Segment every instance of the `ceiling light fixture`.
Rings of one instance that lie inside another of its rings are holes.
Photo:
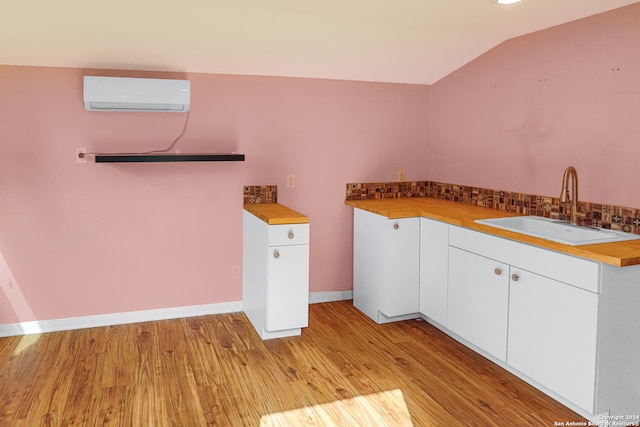
[[[517,3],[523,0],[498,0],[498,3],[501,4],[512,4]]]

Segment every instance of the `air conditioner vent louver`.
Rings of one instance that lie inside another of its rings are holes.
[[[188,112],[190,105],[190,80],[131,78],[92,76],[84,76],[84,101],[85,109],[89,111],[123,111],[146,112]]]

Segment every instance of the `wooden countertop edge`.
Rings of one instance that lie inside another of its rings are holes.
[[[306,224],[310,222],[308,217],[290,208],[278,203],[263,204],[245,204],[244,209],[270,225],[299,224]]]
[[[308,218],[284,218],[286,217],[280,218],[262,218],[258,217],[270,225],[274,225],[297,224],[307,224],[310,222]]]
[[[477,219],[495,218],[518,215],[513,213],[471,205],[466,205],[446,200],[430,198],[407,198],[403,199],[366,200],[357,201],[351,200],[344,201],[346,205],[364,210],[393,219],[423,217],[436,220],[536,246],[620,267],[640,265],[640,241],[607,243],[603,244],[575,246],[566,245],[514,232],[499,229],[473,222]]]

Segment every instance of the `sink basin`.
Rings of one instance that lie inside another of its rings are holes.
[[[501,229],[511,231],[568,245],[576,246],[594,244],[635,240],[640,239],[640,235],[613,230],[596,228],[572,225],[568,223],[551,219],[533,216],[523,216],[521,217],[510,217],[475,220],[476,223],[487,225]]]

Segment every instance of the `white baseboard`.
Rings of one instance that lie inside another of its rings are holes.
[[[37,321],[22,322],[12,324],[0,325],[0,337],[15,336],[87,328],[109,326],[123,324],[171,319],[242,311],[242,301],[219,303],[200,305],[147,310],[76,317]]]
[[[242,301],[231,302],[147,310],[106,314],[37,321],[33,321],[10,324],[0,325],[0,337],[16,336],[41,333],[117,325],[142,322],[227,313],[242,311]],[[350,289],[345,291],[319,292],[309,294],[309,303],[311,304],[352,299],[353,293]]]
[[[347,300],[353,299],[353,290],[345,290],[343,291],[317,292],[311,293],[309,295],[309,303],[312,304],[319,303],[336,301]]]

